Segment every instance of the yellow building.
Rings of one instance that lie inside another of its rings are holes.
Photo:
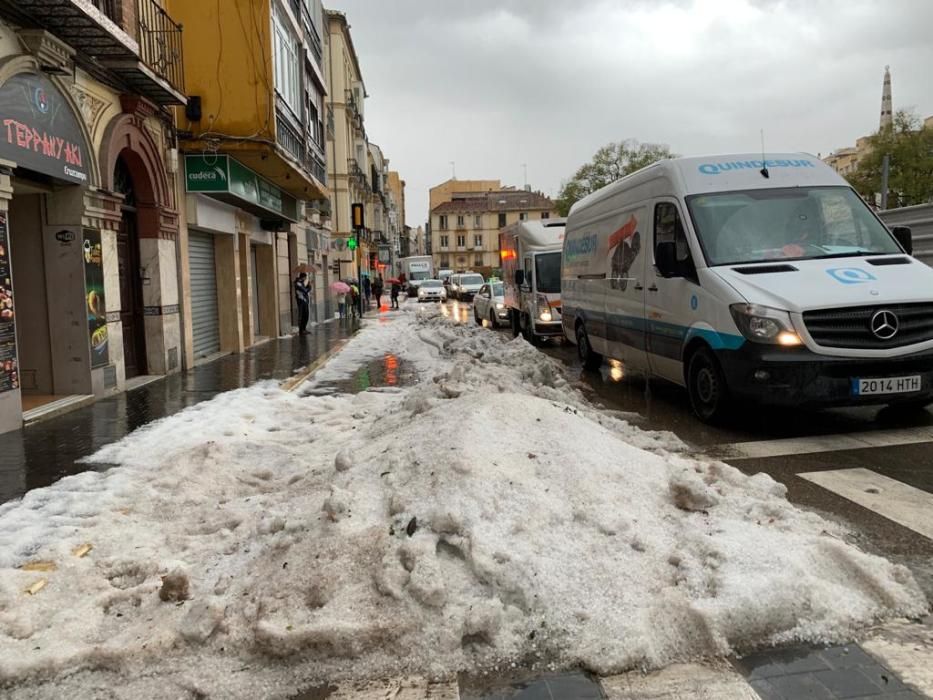
[[[512,188],[501,188],[497,190],[479,193],[470,191],[453,193],[450,200],[442,202],[433,208],[431,215],[431,251],[436,269],[451,269],[457,272],[474,271],[489,277],[499,266],[499,230],[519,221],[554,218],[558,216],[554,203],[542,193]]]
[[[185,80],[191,100],[176,115],[185,175],[185,224],[181,233],[184,307],[186,322],[186,355],[193,361],[219,353],[238,352],[262,339],[290,333],[298,321],[291,283],[301,265],[310,272],[313,299],[320,302],[328,282],[326,255],[328,246],[317,224],[329,193],[325,165],[325,82],[323,68],[323,9],[319,0],[228,0],[218,3],[166,0],[169,9],[184,26]]]
[[[429,213],[442,203],[452,200],[455,194],[479,194],[501,189],[501,180],[463,180],[451,179],[429,189]]]

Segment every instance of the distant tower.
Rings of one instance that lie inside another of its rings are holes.
[[[892,127],[893,123],[892,95],[891,92],[891,80],[889,66],[886,66],[884,76],[880,120],[880,130]]]

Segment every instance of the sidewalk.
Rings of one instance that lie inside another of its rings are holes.
[[[271,340],[240,354],[229,355],[196,367],[190,371],[169,376],[117,395],[103,399],[75,411],[0,436],[0,503],[22,496],[27,491],[48,485],[67,475],[78,473],[90,468],[76,461],[150,422],[168,416],[223,392],[247,386],[265,379],[286,380],[322,357],[354,333],[358,326],[348,326],[346,321],[333,321],[313,327],[307,335]]]

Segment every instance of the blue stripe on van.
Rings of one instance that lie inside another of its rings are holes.
[[[619,314],[588,310],[582,313],[589,333],[612,342],[620,343],[664,357],[677,360],[681,359],[684,346],[696,337],[703,339],[713,350],[734,350],[739,348],[746,342],[744,336],[719,332],[709,329],[693,327]],[[577,310],[566,307],[562,311],[564,318],[569,318]],[[646,344],[650,333],[650,347]]]

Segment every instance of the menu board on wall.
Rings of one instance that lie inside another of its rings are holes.
[[[15,314],[14,310],[9,245],[6,214],[0,213],[0,392],[8,391],[19,388],[18,366],[16,352]]]
[[[109,361],[108,338],[104,289],[104,276],[102,255],[101,234],[99,230],[85,228],[83,238],[83,249],[86,291],[86,306],[91,353],[91,366],[95,368],[107,365]]]

